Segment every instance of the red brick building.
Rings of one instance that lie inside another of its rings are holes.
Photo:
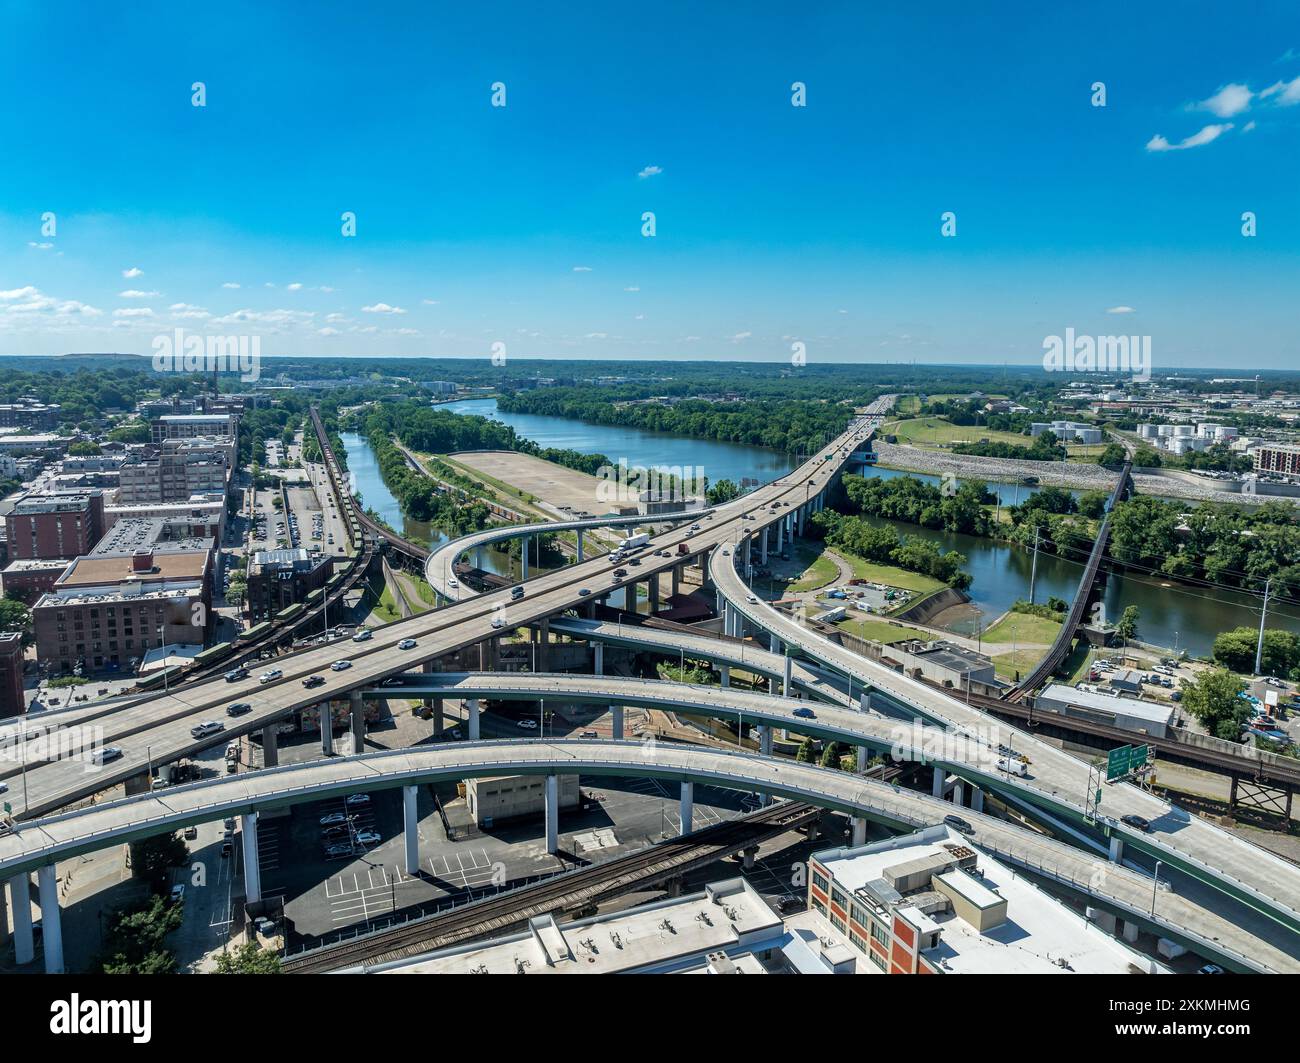
[[[21,632],[2,632],[0,636],[0,719],[13,717],[22,714],[25,710],[23,671],[24,662]]]
[[[19,501],[6,518],[9,560],[73,558],[90,552],[104,532],[104,500],[101,492],[62,496],[29,496]]]

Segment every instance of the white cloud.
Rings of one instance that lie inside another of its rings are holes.
[[[51,249],[54,245],[50,242],[46,242],[38,243],[33,241],[29,241],[28,246],[35,249],[42,250],[46,250]]]
[[[1215,94],[1195,105],[1194,109],[1207,110],[1221,118],[1233,117],[1249,108],[1253,95],[1248,86],[1238,83],[1231,83],[1220,88]]]
[[[1256,127],[1256,122],[1252,120],[1242,127],[1242,133],[1247,133],[1254,130]]]
[[[630,286],[624,288],[624,292],[639,292],[640,288],[637,286]]]
[[[295,282],[287,285],[287,290],[296,292],[301,290],[303,288],[303,284],[300,282]]]
[[[332,293],[336,291],[335,287],[327,286],[322,285],[316,290],[318,290],[324,293]]]
[[[324,336],[336,336],[341,334],[339,330],[326,326],[328,327],[323,327],[317,330],[317,335]]]
[[[122,276],[127,279],[133,279],[143,275],[143,271],[135,266],[122,271]]]
[[[27,287],[9,290],[0,290],[0,300],[8,301],[40,295],[39,290],[32,286],[25,286]]]
[[[420,330],[408,327],[387,330],[387,334],[401,336],[416,336],[421,335]]]
[[[1147,152],[1162,152],[1187,149],[1205,145],[1212,142],[1225,132],[1233,128],[1233,123],[1207,125],[1196,133],[1175,144],[1171,144],[1163,135],[1154,135],[1146,145]]]
[[[240,289],[241,285],[236,282],[226,282],[222,284],[222,289]]]
[[[361,308],[363,312],[371,313],[394,314],[404,314],[408,312],[405,309],[385,303],[381,302],[368,306],[364,306]]]
[[[421,300],[422,305],[440,305],[440,300],[428,299],[426,298]]]
[[[574,266],[572,269],[573,272],[591,272],[592,268],[588,266]]]
[[[155,298],[159,297],[161,293],[157,291],[146,291],[135,289],[130,289],[119,292],[119,298],[137,299],[146,298]]]
[[[751,338],[753,334],[751,331],[744,331],[733,335],[730,338],[732,342],[739,342]]]
[[[644,179],[661,174],[663,172],[662,168],[656,165],[648,165],[640,171],[637,175],[639,179]]]
[[[310,324],[315,316],[314,312],[306,311],[297,311],[280,308],[267,311],[260,311],[244,308],[212,320],[214,324],[244,325],[251,324],[268,326],[272,329],[280,329],[291,326],[305,326]]]
[[[114,310],[113,314],[115,318],[150,318],[155,316],[154,312],[151,308],[145,307],[140,307],[136,308],[121,308]]]
[[[1124,305],[1112,306],[1114,307],[1107,308],[1106,313],[1118,315],[1136,313],[1135,308]]]
[[[1266,98],[1277,97],[1276,103],[1280,106],[1292,106],[1300,103],[1300,75],[1288,82],[1280,81],[1261,92],[1259,97]]]
[[[608,338],[608,334],[603,332],[593,332],[585,335],[584,339],[604,339]]]
[[[185,303],[175,303],[170,305],[169,310],[173,316],[188,319],[205,319],[211,316],[205,308]]]

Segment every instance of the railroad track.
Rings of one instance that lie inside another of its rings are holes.
[[[316,973],[401,960],[439,948],[504,931],[540,914],[579,909],[599,899],[708,863],[796,827],[821,814],[817,807],[797,802],[784,802],[608,861],[571,871],[430,917],[339,944],[325,946],[283,960],[284,973]]]

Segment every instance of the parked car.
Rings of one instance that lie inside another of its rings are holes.
[[[522,719],[517,722],[517,727],[530,730],[537,729],[537,721],[530,719]]]
[[[342,812],[330,812],[319,818],[319,824],[322,826],[329,826],[337,824],[345,824],[347,821],[347,816]]]
[[[185,884],[178,883],[172,886],[170,893],[170,903],[174,905],[181,903],[184,899],[186,888]]]
[[[353,849],[350,844],[341,843],[328,845],[324,849],[325,856],[330,859],[338,859],[345,858],[353,854]]]
[[[373,846],[379,844],[382,840],[380,834],[374,831],[361,831],[357,833],[355,840],[357,844],[368,846]]]
[[[347,796],[344,802],[348,805],[353,806],[370,803],[370,796],[365,793],[355,793]]]

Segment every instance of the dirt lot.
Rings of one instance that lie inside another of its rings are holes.
[[[449,455],[454,461],[534,496],[538,504],[558,513],[562,508],[599,515],[609,511],[610,503],[597,499],[597,488],[601,481],[595,477],[548,462],[530,455],[511,452],[484,451],[480,452],[462,452]]]

